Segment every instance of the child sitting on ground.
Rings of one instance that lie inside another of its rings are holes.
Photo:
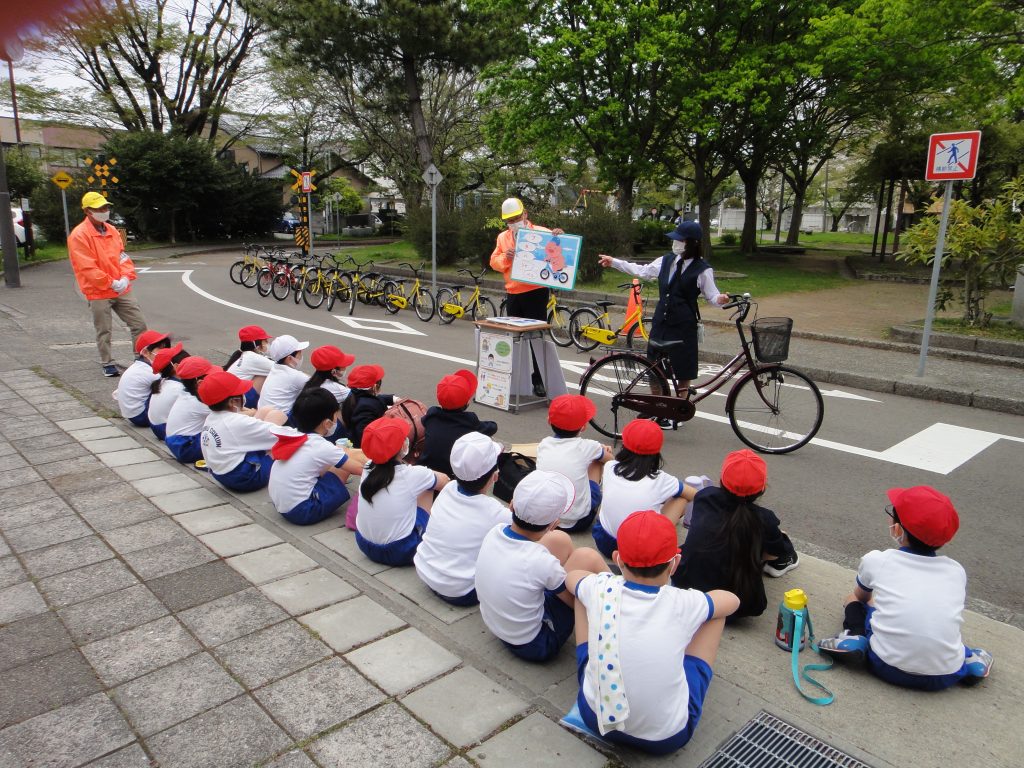
[[[357,517],[356,542],[361,551],[373,561],[387,565],[398,566],[411,564],[428,522],[434,491],[443,489],[449,478],[425,467],[406,464],[402,460],[409,450],[409,435],[412,427],[407,421],[391,418],[379,418],[366,426],[362,438],[362,450],[369,461],[363,472],[359,489],[359,513]]]
[[[476,432],[491,437],[497,432],[497,423],[492,421],[481,421],[477,415],[467,409],[477,389],[477,378],[471,371],[463,369],[442,378],[435,389],[439,405],[430,407],[422,419],[424,431],[424,447],[418,463],[452,476],[453,470],[449,457],[453,446],[458,439],[468,433]]]
[[[292,419],[301,435],[286,427],[275,431],[279,438],[269,453],[274,460],[270,475],[268,491],[273,504],[286,520],[298,525],[312,525],[330,516],[349,500],[350,496],[345,484],[350,475],[362,474],[362,463],[348,456],[344,449],[329,442],[324,438],[334,431],[339,414],[338,402],[330,392],[319,387],[301,392],[293,406]]]
[[[799,566],[798,556],[789,538],[779,527],[779,519],[772,511],[753,503],[766,491],[767,467],[761,458],[748,449],[731,452],[723,462],[719,487],[711,486],[698,491],[694,498],[691,524],[682,548],[682,562],[671,579],[676,586],[701,590],[727,589],[739,597],[740,605],[734,617],[761,616],[768,604],[761,573],[777,578]]]
[[[245,407],[255,408],[258,404],[259,395],[265,380],[273,367],[273,361],[268,357],[270,336],[261,326],[251,325],[241,328],[238,332],[241,347],[236,350],[224,365],[224,369],[242,379],[251,381],[252,387],[245,395]]]
[[[136,359],[122,374],[117,388],[114,393],[122,416],[136,426],[143,427],[150,427],[147,411],[151,393],[151,386],[160,376],[153,371],[152,365],[153,357],[159,349],[171,347],[169,336],[154,330],[148,330],[140,334],[135,343]]]
[[[222,370],[202,357],[192,356],[184,359],[175,368],[182,385],[183,390],[172,406],[167,418],[165,443],[172,454],[180,462],[186,464],[194,463],[202,459],[200,436],[206,420],[212,411],[198,399],[198,385],[206,375]]]
[[[565,586],[576,595],[576,643],[577,673],[580,689],[577,699],[580,715],[589,728],[609,741],[663,756],[679,749],[689,741],[699,721],[726,619],[739,605],[738,597],[727,591],[680,590],[668,584],[680,561],[676,527],[665,515],[649,510],[632,513],[618,529],[618,548],[613,557],[622,574],[569,572]]]
[[[173,404],[184,390],[176,372],[176,364],[189,356],[180,343],[172,347],[159,349],[152,359],[151,368],[160,377],[151,384],[151,395],[147,409],[147,417],[154,435],[161,441],[166,438],[166,422]]]
[[[258,402],[260,408],[270,407],[289,414],[295,399],[308,381],[308,375],[299,370],[302,364],[302,351],[309,346],[309,342],[299,342],[294,336],[283,335],[275,338],[270,344],[268,353],[273,363],[273,367],[263,384]]]
[[[556,397],[549,406],[548,420],[554,435],[540,440],[537,449],[537,469],[559,472],[568,477],[574,486],[574,501],[559,522],[559,528],[569,533],[583,532],[589,528],[601,504],[602,495],[600,482],[604,464],[612,459],[611,448],[596,441],[579,437],[596,411],[594,403],[586,396],[566,394]]]
[[[853,593],[846,598],[842,634],[819,641],[820,651],[836,658],[864,660],[872,674],[892,684],[922,690],[942,690],[961,682],[974,683],[989,675],[994,657],[983,649],[966,647],[961,638],[967,579],[963,567],[955,560],[935,552],[953,539],[959,527],[959,517],[950,499],[930,486],[888,489],[889,533],[899,548],[868,552],[861,560]]]
[[[380,391],[385,373],[383,368],[377,365],[360,365],[350,370],[347,383],[352,390],[342,405],[342,418],[349,434],[349,438],[355,447],[361,447],[363,431],[369,423],[384,416],[386,409],[397,401],[394,395],[381,395]]]
[[[575,549],[567,533],[556,529],[558,522],[572,506],[574,495],[573,483],[560,473],[537,469],[527,475],[516,487],[513,495],[511,524],[492,527],[482,542],[476,565],[475,586],[480,605],[481,617],[488,628],[513,654],[527,661],[542,662],[554,657],[574,629],[574,597],[565,588],[566,570],[593,572],[608,570],[604,560],[596,550],[588,548]]]
[[[201,448],[207,467],[215,479],[229,489],[242,492],[254,491],[266,487],[273,462],[267,451],[278,441],[272,427],[284,425],[286,418],[282,412],[272,409],[259,409],[254,416],[243,413],[243,398],[251,383],[224,371],[209,373],[198,386],[199,399],[210,408],[211,412],[207,418],[201,434]]]
[[[348,396],[351,390],[343,384],[345,370],[354,362],[355,357],[332,345],[326,345],[314,349],[310,356],[310,361],[315,370],[304,386],[302,393],[320,389],[328,392],[334,397],[340,408]],[[334,431],[325,436],[328,441],[334,443],[340,439],[348,437],[348,431],[339,414]]]
[[[619,525],[636,509],[650,509],[664,514],[675,526],[683,515],[686,503],[692,500],[696,491],[662,470],[663,460],[660,452],[664,441],[664,433],[658,424],[648,419],[634,419],[622,431],[622,447],[613,460],[603,466],[601,507],[592,529],[592,535],[599,551],[608,559],[617,547],[616,538]]]
[[[478,603],[475,587],[476,561],[483,538],[494,526],[511,524],[511,512],[498,500],[488,495],[497,477],[497,459],[503,447],[480,432],[469,432],[456,440],[450,451],[451,463],[457,483],[449,483],[434,500],[429,524],[413,559],[417,573],[422,581],[445,602],[460,606],[470,606]]]

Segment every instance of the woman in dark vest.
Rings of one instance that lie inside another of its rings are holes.
[[[702,231],[699,223],[685,220],[665,235],[672,240],[672,251],[647,264],[637,264],[602,254],[598,256],[602,267],[611,267],[634,277],[647,280],[658,279],[659,298],[650,329],[650,338],[657,342],[684,341],[665,350],[647,350],[650,357],[669,355],[673,370],[681,388],[685,389],[697,377],[698,349],[697,326],[701,315],[696,301],[701,294],[711,304],[722,305],[729,301],[728,295],[718,292],[711,267],[701,256]],[[658,421],[664,429],[674,426],[671,421],[663,419]]]

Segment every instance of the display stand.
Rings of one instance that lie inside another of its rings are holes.
[[[527,326],[514,326],[490,320],[475,321],[476,332],[478,388],[474,399],[477,403],[512,412],[534,405],[547,405],[551,399],[568,392],[555,345],[544,336],[550,325],[540,321]],[[533,365],[532,357],[536,358],[546,393],[543,397],[534,396],[532,379]]]

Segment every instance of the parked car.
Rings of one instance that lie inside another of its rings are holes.
[[[24,215],[21,208],[12,207],[11,210],[16,240],[19,247],[25,245]],[[41,232],[37,225],[33,224],[32,230],[34,242],[38,243],[43,240]]]
[[[114,227],[125,232],[127,241],[133,241],[136,239],[136,235],[128,229],[127,222],[121,214],[112,211],[109,221]]]
[[[274,233],[290,234],[288,235],[294,234],[295,230],[300,223],[299,219],[292,214],[285,214],[274,227]]]

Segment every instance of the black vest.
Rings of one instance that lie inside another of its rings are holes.
[[[695,329],[700,316],[697,302],[700,292],[697,282],[699,275],[711,267],[700,258],[695,258],[683,270],[678,279],[670,282],[675,267],[676,255],[671,253],[663,256],[658,280],[659,288],[659,299],[652,322],[651,337],[658,340],[665,341],[681,339],[686,331]]]

